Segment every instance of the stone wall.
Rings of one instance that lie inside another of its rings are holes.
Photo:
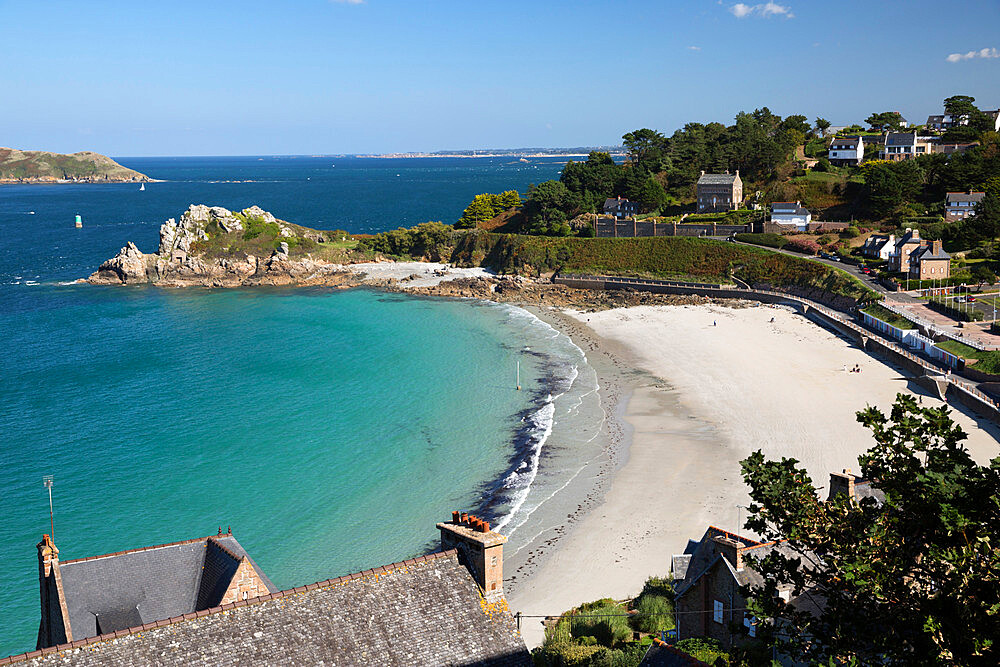
[[[239,600],[245,600],[269,594],[269,590],[247,558],[242,558],[227,589],[219,603],[219,606],[235,602]]]

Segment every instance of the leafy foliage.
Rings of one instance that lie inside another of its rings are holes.
[[[409,257],[439,259],[452,244],[452,228],[439,222],[426,222],[409,229],[402,228],[378,234],[372,237],[360,240],[359,247],[363,250],[380,253],[395,257]]]
[[[521,202],[519,194],[516,190],[510,190],[497,194],[484,193],[476,195],[471,203],[466,207],[460,220],[454,224],[455,228],[472,228],[485,221],[493,218],[505,211],[520,206]]]
[[[674,594],[672,585],[669,579],[652,577],[646,580],[642,593],[633,602],[633,608],[638,612],[631,620],[632,627],[641,632],[648,633],[657,633],[675,628],[674,615]]]
[[[783,247],[787,244],[787,239],[780,234],[772,233],[737,233],[735,236],[736,241],[757,245],[779,249]]]
[[[927,664],[996,665],[1000,660],[1000,551],[996,548],[1000,521],[1000,456],[987,467],[975,463],[961,443],[967,436],[951,419],[947,408],[922,408],[912,397],[899,394],[888,417],[873,406],[859,412],[857,420],[872,431],[875,443],[860,459],[862,473],[885,494],[884,506],[869,497],[856,502],[842,494],[822,503],[810,477],[795,459],[767,460],[759,450],[742,462],[743,476],[751,490],[752,503],[746,526],[768,540],[783,539],[785,549],[751,561],[766,583],[751,590],[756,617],[774,619],[757,633],[779,643],[780,649],[808,662],[900,665]],[[810,611],[794,608],[777,595],[777,582],[791,583],[793,596],[806,595],[825,604]]]

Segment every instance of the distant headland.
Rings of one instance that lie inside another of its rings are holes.
[[[149,182],[153,180],[144,174],[125,167],[106,156],[93,152],[87,151],[70,154],[64,154],[42,151],[24,151],[16,149],[0,147],[0,184],[19,184],[42,183],[48,184],[71,183],[98,183]]]

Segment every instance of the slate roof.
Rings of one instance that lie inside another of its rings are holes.
[[[531,658],[505,603],[487,606],[469,571],[459,563],[455,549],[351,575],[161,621],[143,627],[0,660],[0,665],[25,661],[32,665],[69,664],[85,667],[109,665],[149,666],[160,665],[272,664],[295,665],[448,665],[531,666]]]
[[[844,137],[840,138],[835,138],[831,143],[831,149],[856,149],[861,142],[860,137]]]
[[[734,183],[737,177],[735,174],[702,174],[697,181],[697,185],[730,185]]]
[[[639,664],[639,667],[699,667],[703,666],[708,667],[708,663],[699,660],[678,649],[663,642],[656,640],[649,648]]]
[[[802,207],[796,202],[774,202],[772,205],[772,215],[776,214],[781,215],[796,215],[805,216],[810,214],[808,210]]]
[[[872,485],[871,480],[857,479],[855,482],[855,498],[859,500],[863,498],[870,497],[874,499],[880,507],[885,504],[885,495],[882,490]]]
[[[713,526],[709,526],[705,533],[691,554],[682,580],[675,571],[674,577],[680,579],[676,587],[676,596],[680,597],[705,573],[719,560],[724,560],[721,555],[713,538],[723,536],[747,546],[760,546],[762,543],[723,530]]]
[[[985,196],[985,192],[948,192],[946,195],[946,205],[949,205],[961,202],[979,203]]]
[[[950,255],[942,249],[938,252],[935,253],[932,244],[926,244],[918,247],[910,253],[911,262],[918,262],[924,260],[950,260]]]
[[[633,202],[627,199],[609,198],[605,202],[603,208],[603,212],[611,212],[620,210],[622,208],[638,208],[638,202]]]
[[[229,584],[241,558],[248,555],[233,535],[220,535],[94,557],[59,562],[64,594],[74,638],[80,639],[161,620],[217,605]],[[252,564],[271,593],[278,590],[250,558]]]
[[[916,144],[916,132],[913,133],[889,133],[886,138],[885,144],[888,146],[911,146]]]
[[[863,135],[859,137],[865,145],[884,145],[886,140],[886,135]]]

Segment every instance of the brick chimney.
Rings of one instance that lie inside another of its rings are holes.
[[[853,499],[856,497],[855,492],[855,483],[856,477],[852,474],[850,468],[843,469],[843,473],[830,472],[830,478],[828,500],[832,500],[835,495],[842,493],[847,494],[849,498]]]
[[[713,539],[720,554],[724,556],[737,571],[744,569],[743,555],[746,547],[741,543],[727,537],[720,535],[713,538]]]
[[[451,521],[438,523],[436,527],[440,530],[442,550],[458,549],[460,561],[467,567],[488,601],[493,602],[503,599],[503,545],[507,538],[498,533],[491,531],[489,523],[477,517],[461,512],[453,512]]]
[[[36,649],[48,647],[73,641],[68,612],[60,573],[58,551],[49,535],[45,533],[41,542],[36,545],[38,555],[41,617]]]
[[[933,254],[938,255],[942,253],[942,240],[933,240],[932,243],[932,250]]]

